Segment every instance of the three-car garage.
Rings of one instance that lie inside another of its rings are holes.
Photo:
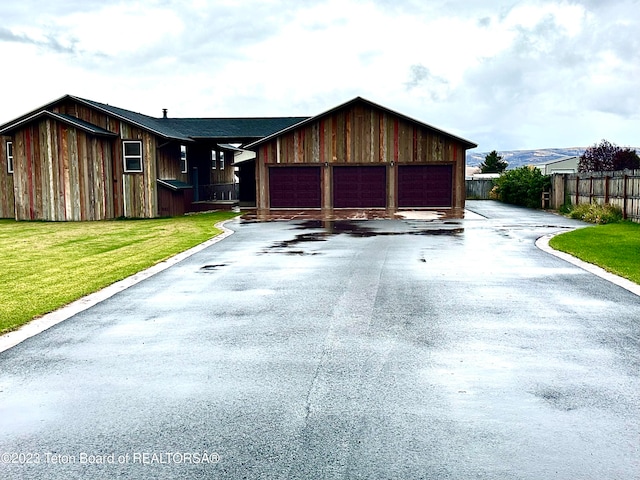
[[[258,216],[267,216],[286,209],[319,210],[325,215],[341,209],[362,210],[380,209],[391,215],[401,209],[441,209],[462,210],[464,206],[465,152],[477,145],[360,98],[351,101],[247,146],[256,152],[256,203]]]
[[[397,165],[397,184],[392,186],[387,183],[394,180],[388,173],[390,167],[384,166],[335,166],[327,167],[330,184],[331,207],[335,209],[345,208],[352,209],[366,209],[387,208],[389,203],[388,194],[397,190],[397,204],[399,208],[420,208],[437,207],[446,208],[452,206],[452,192],[453,170],[452,165]],[[298,167],[284,166],[271,166],[269,170],[269,196],[271,209],[287,208],[304,209],[323,208],[323,167],[315,166]]]

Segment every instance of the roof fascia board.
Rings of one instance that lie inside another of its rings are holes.
[[[91,129],[79,122],[74,122],[71,118],[54,113],[47,110],[42,110],[36,113],[35,113],[28,117],[9,125],[1,130],[0,129],[0,134],[17,129],[44,116],[51,118],[66,124],[71,125],[82,130],[97,136],[117,136],[117,134],[113,132],[103,132]]]

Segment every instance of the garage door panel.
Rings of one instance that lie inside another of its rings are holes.
[[[270,204],[271,208],[321,208],[321,171],[320,167],[271,167],[269,170],[269,182]]]
[[[452,201],[453,169],[452,165],[400,165],[398,172],[398,206],[403,208],[410,207],[452,207]]]
[[[386,166],[342,166],[333,168],[333,199],[335,208],[382,208],[386,207]]]

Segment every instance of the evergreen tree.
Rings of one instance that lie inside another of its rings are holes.
[[[508,164],[506,161],[503,161],[501,156],[495,150],[486,155],[484,162],[480,164],[481,173],[501,173],[507,168]]]

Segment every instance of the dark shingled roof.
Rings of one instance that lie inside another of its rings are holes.
[[[215,139],[230,142],[234,140],[253,141],[290,127],[307,119],[310,117],[271,117],[205,118],[157,118],[106,104],[70,95],[65,96],[0,127],[0,131],[10,131],[21,125],[32,120],[45,112],[61,120],[73,123],[97,134],[107,135],[114,134],[89,123],[68,115],[54,114],[50,110],[63,101],[69,99],[103,112],[112,117],[117,118],[138,126],[168,140],[177,140],[190,143],[196,139]]]
[[[307,119],[310,117],[273,117],[231,118],[162,118],[157,120],[159,124],[181,132],[186,136],[196,139],[210,138],[215,139],[258,139],[290,127]]]
[[[185,141],[192,141],[189,136],[185,135],[180,131],[175,129],[170,125],[162,123],[161,119],[156,118],[124,109],[78,97],[70,96],[74,100],[86,104],[113,116],[127,121],[168,139],[175,139]]]

